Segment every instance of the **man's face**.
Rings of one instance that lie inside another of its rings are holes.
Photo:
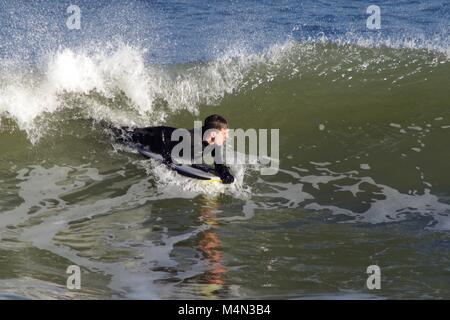
[[[214,142],[215,144],[219,145],[223,145],[228,138],[229,136],[229,129],[227,128],[223,128],[225,129],[217,130],[215,131]]]

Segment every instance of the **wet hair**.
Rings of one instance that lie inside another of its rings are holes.
[[[204,130],[215,129],[219,130],[228,128],[228,124],[227,120],[223,117],[217,114],[214,114],[207,117],[204,122]]]

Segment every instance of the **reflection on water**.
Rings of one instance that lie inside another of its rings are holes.
[[[204,277],[206,284],[203,289],[202,292],[206,297],[211,298],[217,297],[215,294],[225,286],[225,277],[227,269],[223,264],[222,258],[223,260],[222,244],[220,238],[216,229],[219,224],[217,218],[217,211],[219,206],[219,202],[213,198],[202,197],[202,205],[200,209],[201,219],[202,222],[212,227],[211,228],[203,232],[200,239],[199,246],[205,257],[207,265],[207,269],[204,275]]]

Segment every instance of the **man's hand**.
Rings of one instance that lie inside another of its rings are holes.
[[[223,176],[221,176],[221,178],[223,183],[226,184],[230,184],[234,182],[234,178],[231,174],[227,174]]]
[[[229,170],[225,165],[219,164],[215,164],[215,169],[224,184],[230,184],[234,182],[234,178],[231,174]]]

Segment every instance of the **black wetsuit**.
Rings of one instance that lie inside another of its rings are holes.
[[[173,161],[171,156],[173,148],[180,143],[182,138],[177,141],[172,141],[172,133],[177,129],[172,127],[158,126],[160,127],[151,127],[131,129],[126,127],[112,129],[118,141],[125,143],[131,143],[140,145],[141,147],[145,148],[154,153],[160,154],[163,158],[165,163],[172,163]],[[228,167],[216,161],[214,163],[214,170],[220,177],[224,183],[229,184],[234,182],[234,178],[230,172]],[[202,145],[200,149],[202,153],[201,155],[195,154],[194,141],[194,130],[190,130],[189,133],[191,136],[191,158],[193,159],[203,155],[204,148],[209,145],[206,141],[202,141]],[[222,156],[221,147],[215,148],[220,152],[219,156]],[[202,128],[202,137],[204,132]]]

